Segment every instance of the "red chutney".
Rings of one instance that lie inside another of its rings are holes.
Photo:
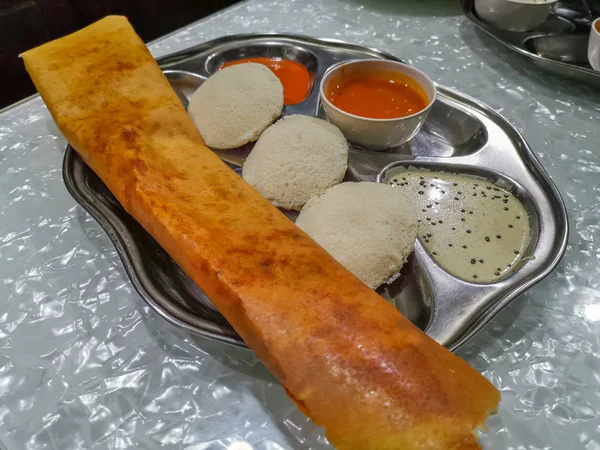
[[[356,72],[346,75],[342,72],[341,76],[330,81],[326,91],[326,97],[335,106],[348,113],[362,117],[378,119],[388,119],[404,117],[414,114],[426,108],[429,102],[427,95],[421,86],[413,79],[403,74],[392,71],[366,71],[362,72]]]
[[[291,60],[262,57],[254,57],[237,60],[227,62],[220,67],[220,69],[231,66],[250,62],[262,64],[266,66],[273,71],[283,85],[284,91],[284,105],[291,105],[300,103],[306,99],[309,95],[312,83],[311,75],[303,64]]]

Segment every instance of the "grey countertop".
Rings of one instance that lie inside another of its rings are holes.
[[[134,290],[109,239],[97,223],[67,194],[60,175],[65,142],[38,96],[0,112],[0,394],[0,442],[8,449],[101,449],[146,448],[256,450],[331,448],[321,432],[294,407],[278,384],[250,352],[194,337],[169,325],[148,308]],[[150,46],[154,56],[161,56],[219,36],[252,32],[284,32],[339,39],[383,49],[415,65],[441,84],[469,94],[498,110],[523,134],[562,193],[570,215],[571,234],[566,257],[549,277],[519,298],[458,353],[502,390],[502,404],[481,438],[486,449],[600,449],[600,247],[600,92],[540,73],[529,61],[504,49],[461,16],[459,2],[440,0],[371,1],[364,4],[356,0],[250,0],[161,39]]]

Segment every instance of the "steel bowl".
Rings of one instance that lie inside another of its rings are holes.
[[[558,0],[542,0],[538,3],[532,3],[526,0],[475,0],[474,6],[476,13],[481,20],[498,28],[503,30],[514,31],[527,31],[532,30],[544,23],[551,13],[557,1]]]

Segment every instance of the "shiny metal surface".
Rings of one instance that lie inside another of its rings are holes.
[[[581,1],[578,9],[574,9],[574,5],[563,2],[558,4],[554,14],[549,17],[545,23],[535,30],[524,32],[504,31],[484,22],[476,15],[474,7],[474,0],[460,0],[465,15],[479,28],[512,50],[528,57],[540,68],[556,75],[594,86],[600,86],[600,72],[593,70],[587,59],[587,44],[589,36],[591,22],[600,11],[596,12],[585,2]],[[600,8],[600,4],[594,3],[595,7]]]
[[[306,419],[249,351],[191,335],[158,316],[137,294],[110,239],[97,221],[72,199],[64,187],[61,168],[66,143],[38,96],[0,112],[0,374],[0,440],[8,450],[83,449],[288,450],[331,450],[321,430]],[[510,50],[500,46],[463,16],[459,2],[443,0],[301,0],[251,0],[149,45],[156,58],[223,36],[241,33],[284,32],[339,39],[387,51],[429,74],[436,81],[485,102],[515,125],[559,189],[567,207],[571,228],[566,254],[553,273],[511,303],[457,353],[493,382],[503,393],[499,413],[488,421],[489,430],[480,437],[485,450],[600,449],[600,378],[600,234],[598,205],[600,162],[600,92],[585,85],[558,81]],[[472,153],[483,137],[465,141],[478,127],[462,115],[454,120],[452,143],[439,146],[439,155]]]
[[[474,0],[474,10],[476,15],[484,22],[502,30],[515,31],[528,31],[537,28],[545,22],[556,5],[557,0],[548,0],[525,3],[502,0]]]
[[[566,210],[558,192],[521,136],[499,115],[483,104],[441,87],[433,114],[415,141],[383,153],[352,149],[347,179],[376,181],[385,182],[385,171],[397,164],[409,162],[426,164],[440,170],[465,172],[476,169],[479,174],[490,179],[507,178],[527,206],[535,234],[532,238],[531,259],[509,278],[490,285],[474,284],[457,279],[435,264],[431,256],[418,244],[413,262],[391,286],[383,286],[378,291],[395,304],[439,343],[455,350],[476,333],[516,296],[549,274],[563,256],[568,235]],[[243,346],[242,341],[206,297],[160,247],[121,207],[104,185],[69,146],[66,152],[63,173],[68,190],[85,209],[98,219],[113,241],[136,288],[149,305],[170,322],[192,332],[228,343]],[[313,91],[304,103],[286,107],[286,114],[313,112],[322,117],[318,93],[321,77],[332,65],[347,59],[373,58],[396,59],[385,53],[342,43],[327,42],[305,37],[285,35],[233,35],[158,60],[186,106],[192,92],[225,62],[247,56],[285,56],[307,64],[314,75]],[[238,150],[217,152],[239,173],[244,159],[251,150],[252,144]],[[439,148],[444,146],[451,151],[446,155],[439,155]],[[471,142],[467,152],[461,142]]]

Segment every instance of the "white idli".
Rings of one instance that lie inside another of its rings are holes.
[[[343,135],[339,129],[326,121],[312,117],[300,115],[294,115],[285,117],[267,129],[260,138],[244,164],[243,171],[243,178],[276,206],[287,209],[300,210],[309,199],[342,181],[348,166],[348,145]]]
[[[322,195],[309,200],[297,219],[296,224],[325,249],[340,263],[372,289],[376,288],[400,270],[413,250],[418,230],[417,216],[412,202],[401,192],[390,185],[370,182],[343,183],[328,190]]]
[[[188,113],[207,146],[217,149],[229,149],[239,147],[249,142],[257,140],[263,131],[281,114],[283,107],[283,86],[273,72],[264,65],[253,63],[246,63],[228,67],[217,72],[205,81],[192,95],[188,108]]]

